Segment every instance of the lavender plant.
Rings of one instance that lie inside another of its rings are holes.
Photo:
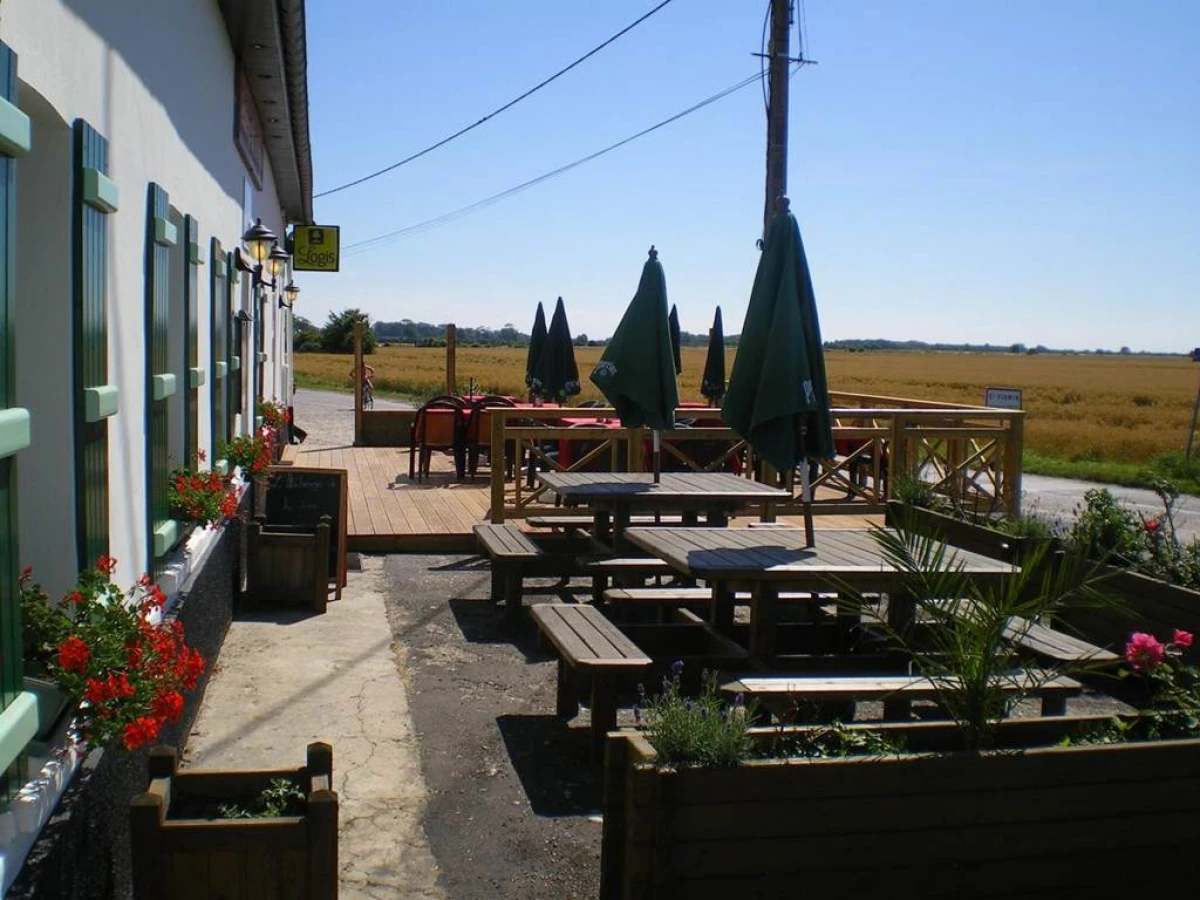
[[[676,766],[733,767],[749,757],[751,748],[747,728],[754,715],[753,703],[748,707],[740,694],[730,704],[720,696],[716,673],[706,670],[702,676],[702,689],[698,698],[684,696],[681,687],[683,663],[677,660],[663,679],[660,694],[648,696],[643,685],[639,687],[640,700],[634,711],[637,724],[646,730],[648,739],[657,752],[661,763]]]

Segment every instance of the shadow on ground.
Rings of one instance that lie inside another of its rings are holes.
[[[513,766],[535,815],[552,817],[588,815],[597,812],[601,805],[602,789],[599,770],[590,763],[590,730],[586,728],[572,728],[566,720],[553,715],[501,715],[496,721]]]

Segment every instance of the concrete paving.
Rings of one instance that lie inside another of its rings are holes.
[[[248,769],[302,766],[307,744],[317,739],[333,745],[335,788],[339,796],[339,846],[340,898],[353,900],[444,900],[445,895],[436,885],[438,870],[421,823],[427,795],[408,701],[405,648],[393,642],[384,605],[385,583],[382,558],[365,558],[362,571],[351,571],[340,601],[329,604],[327,614],[273,613],[233,622],[184,753],[183,767]]]

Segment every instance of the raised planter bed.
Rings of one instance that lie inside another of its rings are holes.
[[[1200,634],[1200,591],[1168,583],[1128,569],[1109,568],[1101,585],[1102,590],[1121,596],[1125,606],[1068,610],[1062,620],[1088,641],[1119,653],[1133,631],[1149,631],[1166,640],[1176,628]]]
[[[905,523],[919,534],[941,539],[954,546],[992,558],[1013,562],[1018,561],[1042,546],[1055,544],[1055,539],[1018,537],[981,525],[927,509],[892,500],[888,502],[884,521],[890,528]]]
[[[332,747],[316,742],[307,747],[307,764],[299,769],[242,771],[177,771],[175,749],[162,746],[151,752],[149,790],[133,798],[130,811],[133,861],[134,900],[166,900],[179,897],[287,897],[293,900],[325,900],[338,897],[337,835],[339,798],[332,790]],[[175,817],[180,810],[187,816],[227,803],[246,804],[281,777],[301,785],[306,795],[305,811],[300,815],[259,818]]]
[[[1028,897],[1085,898],[1120,897],[1145,888],[1146,872],[1175,872],[1190,864],[1200,832],[1200,740],[1029,749],[985,754],[946,753],[874,758],[752,761],[731,769],[669,769],[656,766],[654,749],[640,733],[612,732],[606,742],[601,898],[620,898],[789,898],[798,896],[963,898]],[[1053,720],[1012,720],[1001,723],[1000,745],[1052,744],[1064,729],[1084,730],[1103,720],[1072,717]],[[909,749],[943,751],[958,738],[953,725],[931,723],[877,728],[905,734]],[[754,729],[755,741],[779,740],[780,729]]]

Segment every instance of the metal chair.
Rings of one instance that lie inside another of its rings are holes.
[[[448,451],[454,453],[456,477],[462,479],[465,462],[465,413],[468,407],[458,398],[442,396],[429,400],[416,412],[410,430],[410,479],[418,479],[429,474],[431,453],[435,450]]]
[[[465,439],[467,451],[467,475],[473,479],[476,473],[481,449],[486,448],[490,465],[494,464],[491,446],[491,429],[489,408],[516,408],[516,403],[509,398],[497,395],[486,395],[472,404],[465,430]],[[505,453],[506,458],[512,457],[510,453]]]

